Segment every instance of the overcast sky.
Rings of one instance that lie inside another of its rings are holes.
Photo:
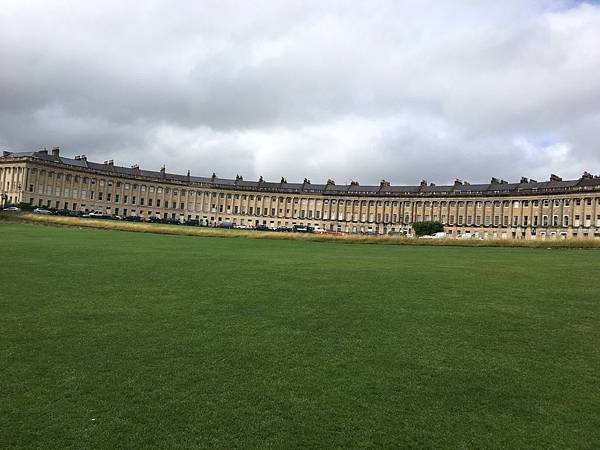
[[[64,155],[86,154],[92,160],[114,159],[120,165],[140,164],[143,168],[157,169],[163,164],[172,172],[231,177],[300,180],[307,177],[318,183],[333,178],[339,185],[357,179],[363,184],[376,184],[383,178],[398,184],[416,184],[423,178],[440,184],[458,178],[481,183],[494,176],[517,181],[521,175],[546,180],[551,172],[575,179],[585,170],[600,174],[600,5],[596,2],[527,0],[477,1],[470,0],[268,1],[51,1],[2,0],[0,11],[0,148],[12,151],[26,151],[59,145]]]

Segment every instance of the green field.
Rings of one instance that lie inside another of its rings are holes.
[[[192,237],[11,224],[0,225],[2,255],[0,277],[0,448],[381,448],[600,448],[600,251],[592,250],[388,246],[260,239]]]

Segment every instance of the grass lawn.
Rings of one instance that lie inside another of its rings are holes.
[[[3,223],[0,227],[2,256],[0,271],[0,448],[189,448],[371,448],[600,448],[600,251],[358,245],[317,242],[174,236]]]

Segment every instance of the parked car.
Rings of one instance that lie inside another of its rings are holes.
[[[111,218],[111,216],[104,213],[100,211],[93,211],[89,213],[88,216],[92,218],[99,218],[101,219],[106,218]]]
[[[189,226],[200,226],[200,221],[197,219],[190,219],[186,221],[185,224]]]
[[[299,225],[294,225],[293,228],[293,232],[310,233],[311,233],[314,231],[313,227],[309,226]]]
[[[280,226],[276,228],[275,231],[280,232],[291,232],[293,231],[292,228],[284,226]]]
[[[140,222],[142,221],[141,217],[137,216],[128,216],[124,218],[124,220],[129,221],[136,222]]]
[[[217,228],[223,228],[230,229],[234,228],[234,224],[230,222],[222,222],[217,225]]]
[[[268,226],[263,224],[258,224],[260,225],[256,225],[255,230],[260,231],[271,231],[269,227]]]
[[[17,207],[13,206],[9,206],[11,207],[7,207],[2,210],[5,211],[15,211],[13,212],[21,211],[21,209]]]
[[[49,210],[42,208],[37,208],[32,212],[40,214],[44,214],[49,215],[53,213]]]

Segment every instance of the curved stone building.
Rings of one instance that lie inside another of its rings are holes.
[[[163,167],[160,171],[148,171],[135,166],[121,167],[108,160],[101,164],[89,161],[84,155],[67,158],[61,156],[58,147],[51,150],[21,153],[4,152],[0,158],[0,193],[2,204],[25,202],[35,206],[80,211],[101,211],[112,215],[191,219],[197,219],[207,224],[227,222],[249,226],[263,224],[271,227],[301,225],[318,226],[326,230],[350,233],[370,232],[379,234],[410,233],[412,223],[422,221],[441,221],[450,235],[494,238],[600,237],[600,177],[586,173],[578,180],[563,180],[553,174],[548,181],[537,181],[523,178],[516,184],[493,178],[488,183],[472,184],[458,180],[451,186],[438,186],[424,182],[411,186],[395,186],[385,181],[375,186],[363,186],[356,182],[338,186],[331,180],[324,184],[314,184],[306,179],[301,183],[289,183],[283,178],[278,182],[244,180],[241,176],[231,179],[185,175],[167,173]]]

